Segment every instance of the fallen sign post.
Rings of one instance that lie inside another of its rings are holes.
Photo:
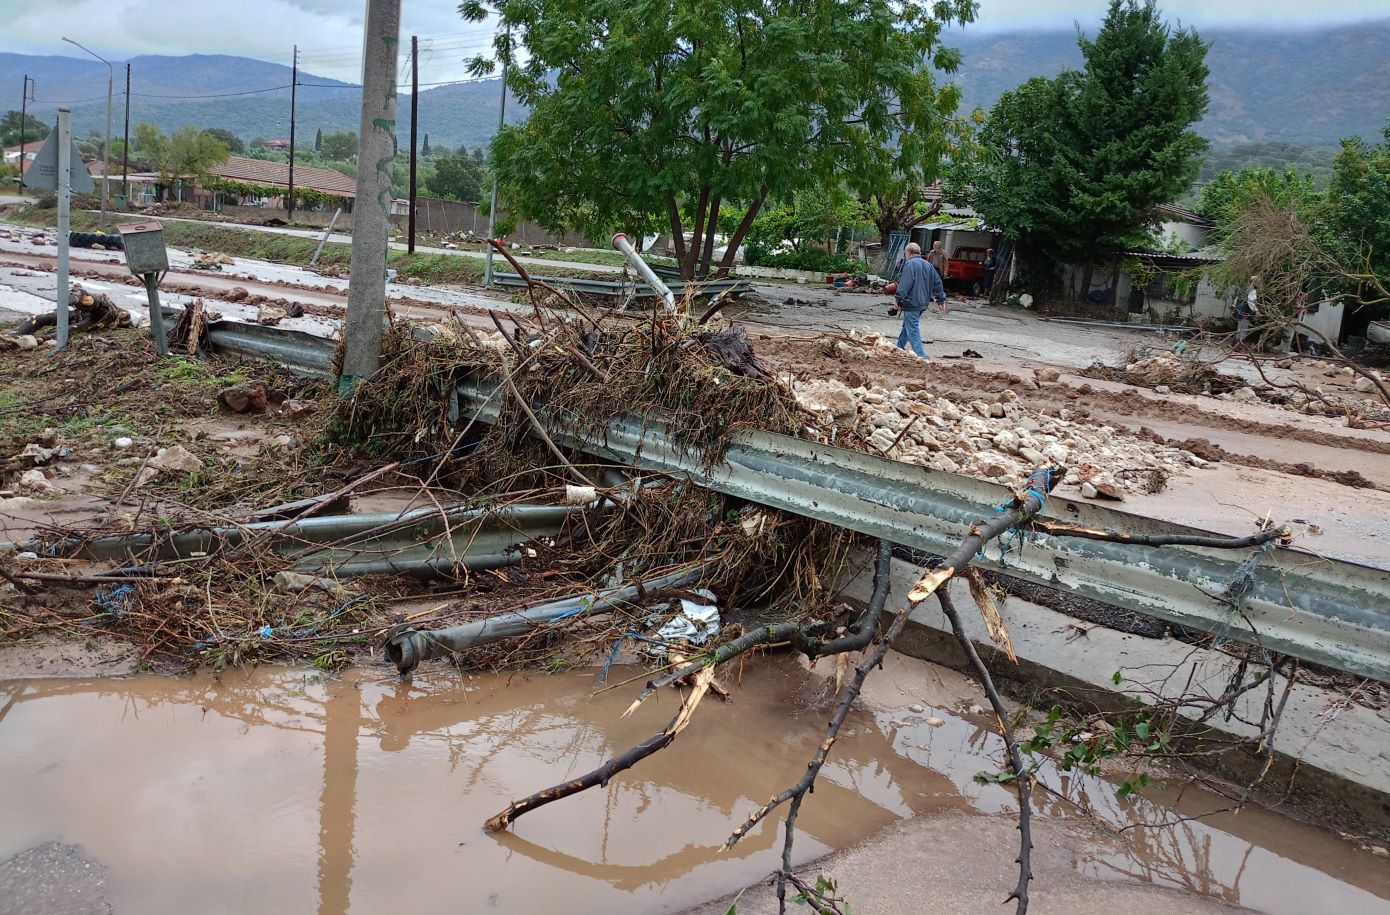
[[[119,226],[127,263],[132,273],[142,278],[147,294],[150,319],[150,327],[156,353],[161,356],[168,355],[168,334],[165,327],[157,288],[159,276],[170,268],[162,233],[162,224],[155,220]]]

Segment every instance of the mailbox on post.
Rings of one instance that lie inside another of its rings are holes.
[[[168,257],[162,234],[162,225],[157,219],[144,222],[117,226],[121,236],[128,265],[133,274],[161,273],[169,269]]]
[[[160,275],[169,269],[167,250],[164,243],[161,223],[155,219],[144,222],[117,226],[121,236],[128,266],[132,273],[142,277],[148,295],[151,333],[157,354],[168,355],[168,337],[158,296],[157,285]]]

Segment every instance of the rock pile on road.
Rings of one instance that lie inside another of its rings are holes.
[[[1065,409],[1055,418],[1026,410],[1013,390],[967,402],[941,397],[928,390],[889,389],[876,385],[851,388],[836,379],[792,382],[797,401],[828,429],[853,430],[868,440],[870,450],[904,462],[1008,484],[1020,483],[1035,467],[1051,462],[1070,468],[1065,485],[1078,489],[1085,498],[1123,499],[1126,493],[1154,490],[1154,481],[1209,463],[1187,451],[1156,445],[1108,426],[1073,420]]]

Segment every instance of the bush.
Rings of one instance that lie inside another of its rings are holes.
[[[787,251],[773,252],[759,245],[751,244],[745,247],[745,260],[749,265],[773,268],[804,270],[825,273],[860,273],[867,269],[867,263],[848,255],[831,255],[819,250]]]

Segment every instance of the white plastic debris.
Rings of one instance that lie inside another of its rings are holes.
[[[653,643],[649,643],[650,652],[660,657],[665,657],[669,643],[681,642],[696,646],[702,645],[719,632],[721,621],[714,594],[706,590],[699,590],[692,593],[708,603],[699,603],[683,598],[665,606],[647,618],[653,623],[667,616],[673,610],[677,611],[655,634]]]
[[[564,504],[569,505],[585,505],[595,501],[597,497],[597,488],[592,486],[584,486],[566,485]]]

